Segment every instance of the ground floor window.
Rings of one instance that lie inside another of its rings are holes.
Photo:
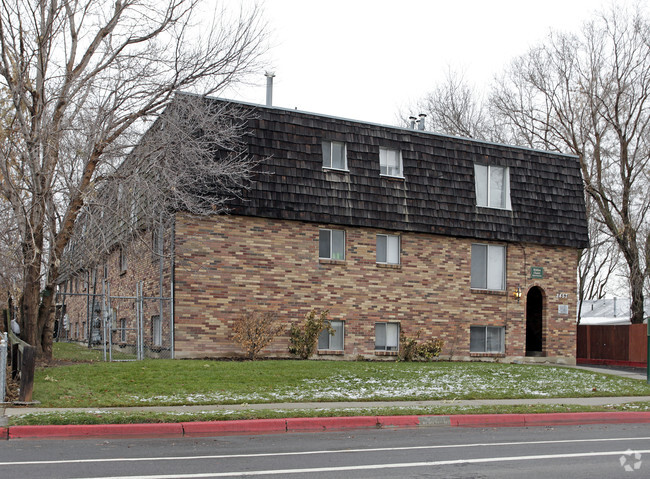
[[[159,315],[154,315],[156,316],[152,316],[152,340],[153,346],[162,346],[162,321]]]
[[[472,326],[470,329],[470,352],[479,353],[504,353],[504,337],[505,327],[477,326]]]
[[[127,339],[126,320],[126,318],[122,318],[119,320],[120,330],[119,328],[120,342],[121,342],[125,343]]]
[[[375,350],[380,351],[397,351],[399,344],[399,323],[390,323],[386,322],[384,323],[376,323],[375,330]]]
[[[328,322],[333,331],[331,334],[328,330],[324,330],[320,333],[318,341],[318,350],[325,350],[344,351],[344,321],[333,320]]]

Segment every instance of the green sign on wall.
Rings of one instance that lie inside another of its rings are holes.
[[[543,279],[543,267],[538,267],[535,266],[531,267],[531,274],[530,278],[533,279]]]

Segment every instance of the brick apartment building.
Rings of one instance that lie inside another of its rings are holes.
[[[577,157],[441,135],[414,128],[389,127],[286,109],[236,103],[237,107],[252,111],[245,139],[248,154],[261,160],[259,173],[243,198],[231,201],[229,215],[198,217],[181,212],[175,215],[174,227],[161,238],[146,231],[124,249],[114,249],[94,275],[80,270],[65,279],[67,336],[72,340],[88,340],[90,311],[110,310],[110,341],[126,349],[140,338],[149,353],[180,358],[242,356],[242,352],[232,340],[232,322],[246,310],[274,310],[287,328],[262,352],[270,357],[287,356],[289,324],[300,322],[311,309],[327,309],[335,335],[324,333],[319,340],[318,357],[385,359],[398,353],[400,332],[445,340],[441,357],[575,362],[576,271],[579,250],[588,246],[582,182]],[[97,276],[110,285],[111,305],[89,306],[90,291],[97,295]],[[150,253],[164,247],[164,256]]]

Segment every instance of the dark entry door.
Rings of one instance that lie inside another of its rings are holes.
[[[543,356],[543,295],[539,287],[532,287],[527,294],[526,317],[526,356]]]

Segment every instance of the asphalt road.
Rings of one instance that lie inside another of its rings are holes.
[[[8,441],[0,444],[0,478],[119,478],[124,479],[240,477],[386,478],[404,477],[485,478],[629,478],[650,476],[650,427],[646,425],[608,425],[604,426],[571,426],[532,428],[460,428],[438,427],[390,430],[373,430],[265,435],[237,435],[214,438],[151,439],[127,439]]]

